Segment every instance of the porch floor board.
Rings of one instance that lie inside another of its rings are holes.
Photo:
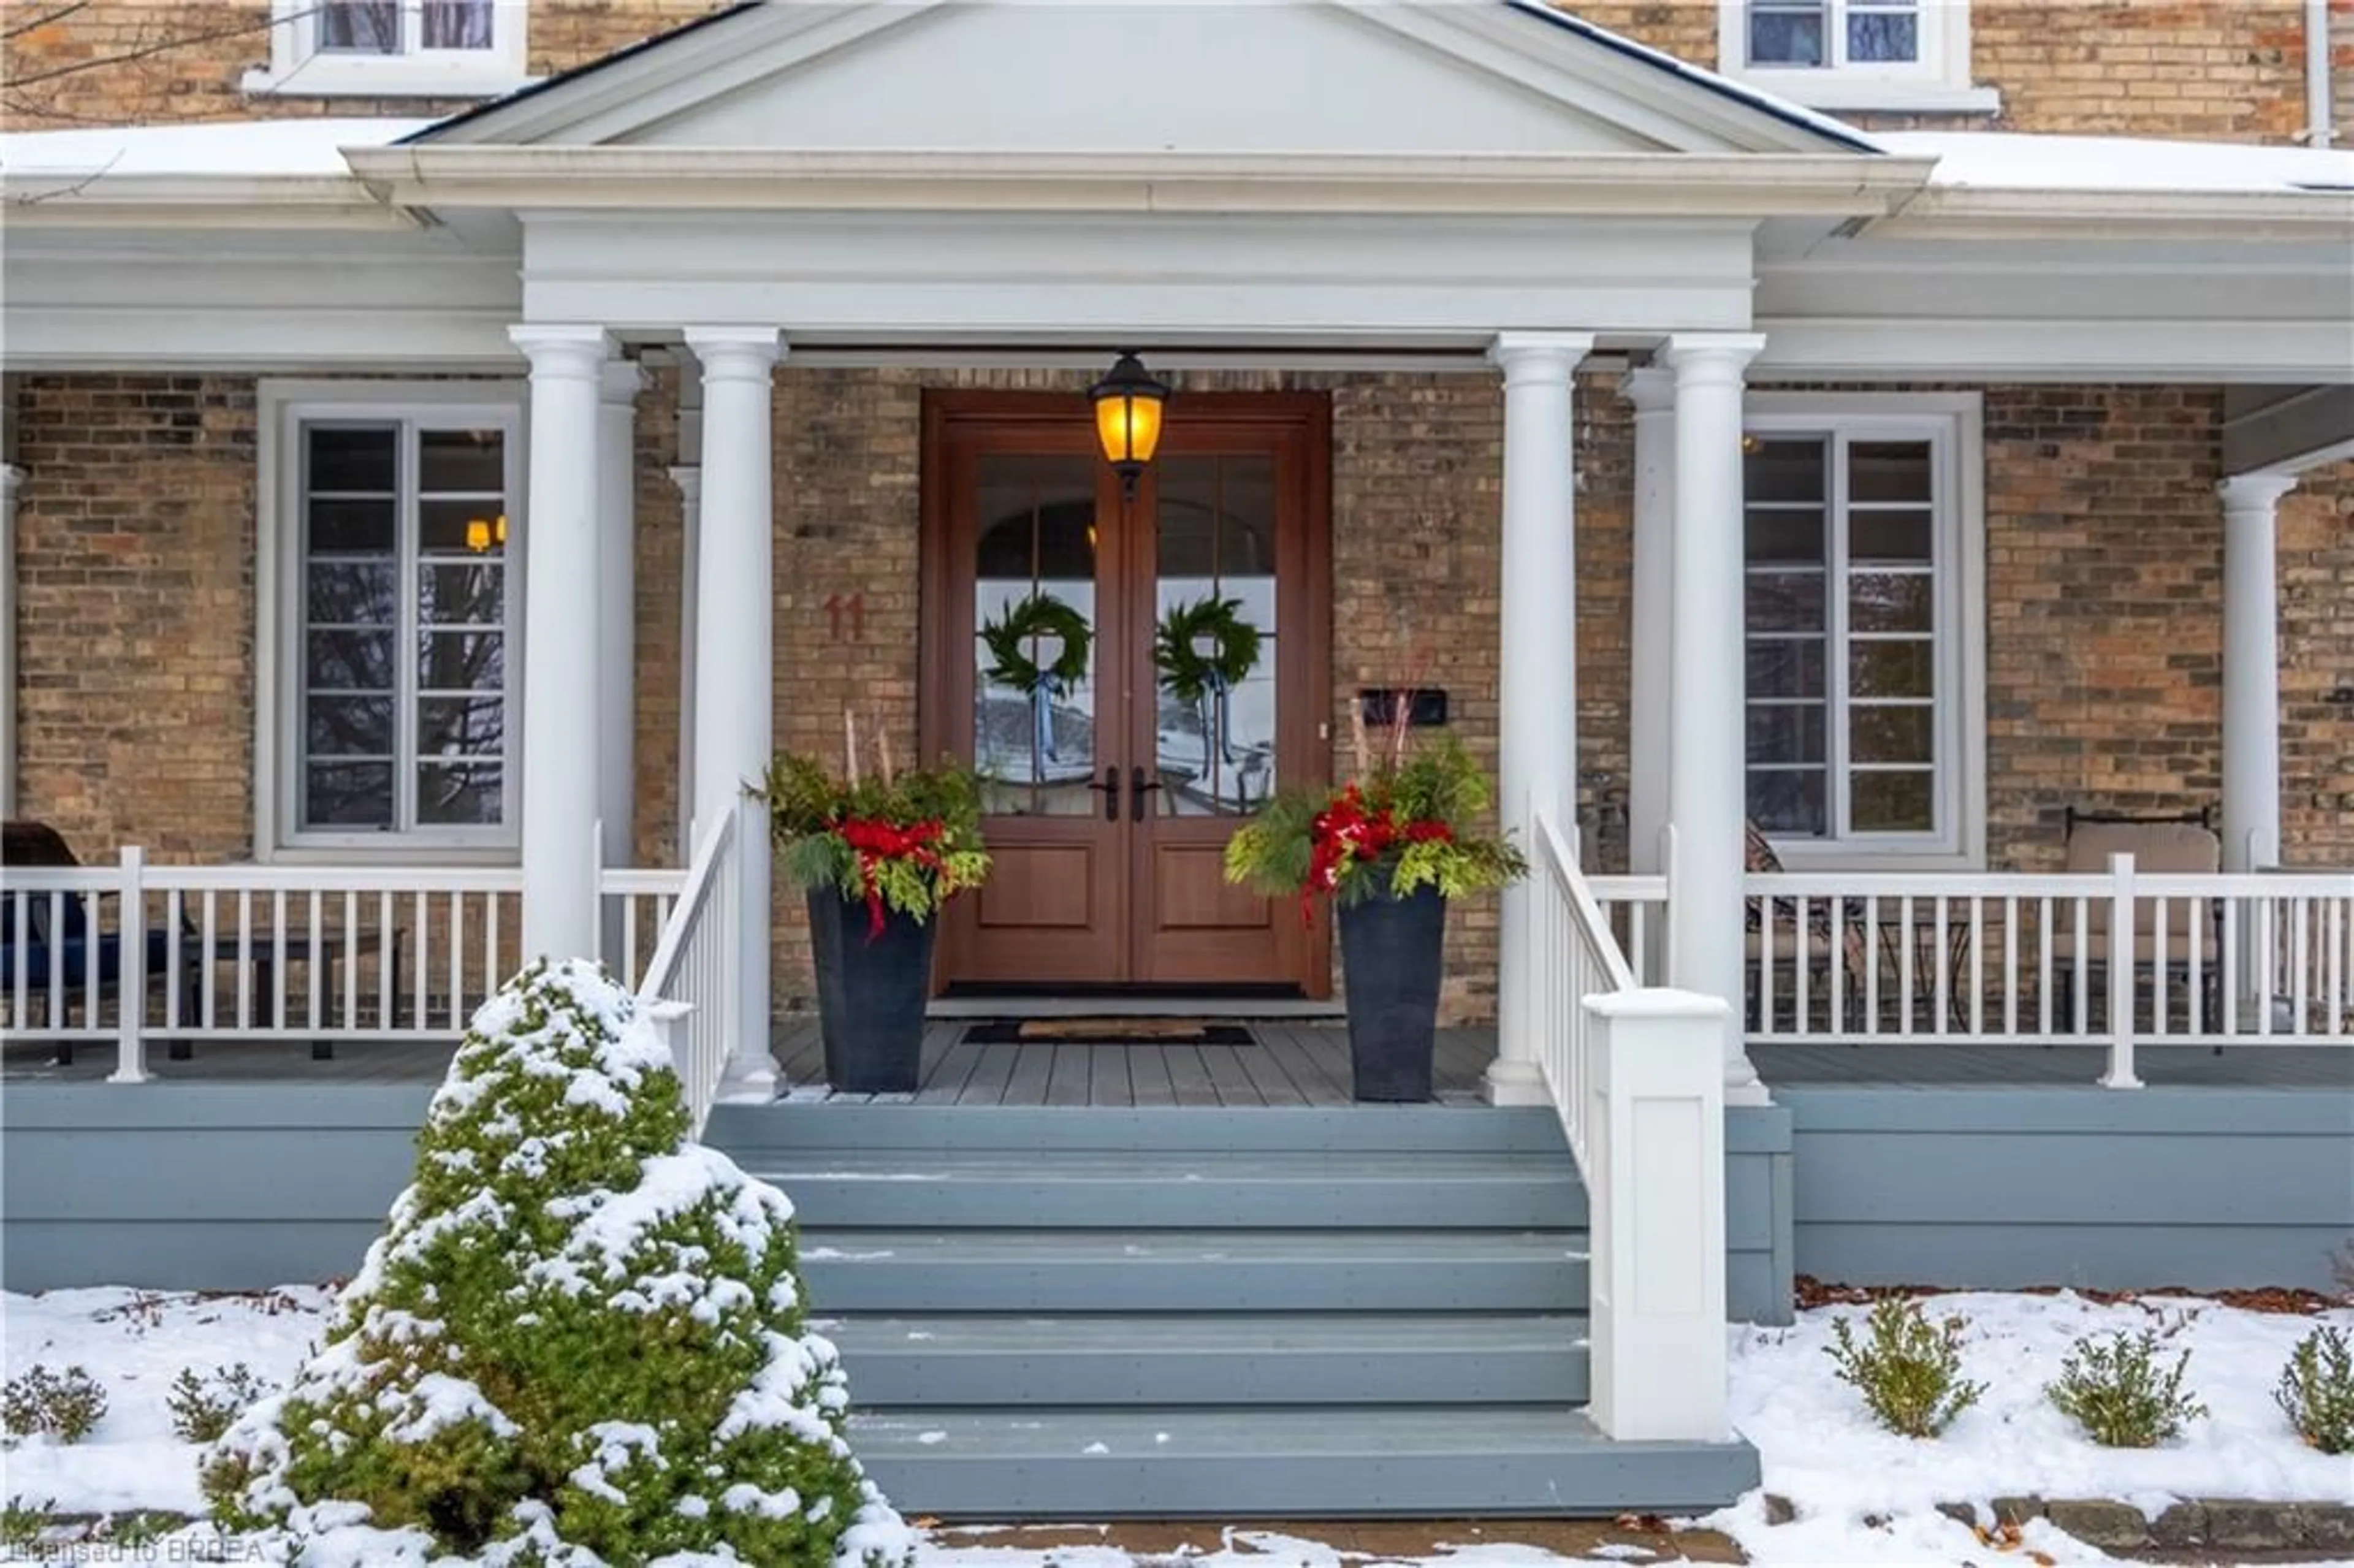
[[[1346,1033],[1338,1024],[1281,1020],[1255,1022],[1256,1046],[1091,1046],[1063,1042],[984,1045],[962,1044],[967,1020],[938,1019],[928,1025],[918,1090],[911,1097],[836,1096],[823,1086],[822,1052],[814,1019],[793,1019],[778,1025],[773,1046],[790,1098],[841,1103],[909,1101],[925,1105],[1147,1107],[1344,1106],[1352,1102]],[[1773,1086],[2083,1087],[2095,1085],[2106,1063],[2101,1047],[1861,1044],[1759,1044],[1749,1049],[1762,1077]],[[437,1082],[446,1072],[454,1046],[437,1043],[345,1043],[329,1061],[313,1061],[303,1041],[215,1041],[199,1044],[192,1060],[173,1062],[161,1044],[149,1049],[148,1070],[159,1081],[239,1084],[410,1085]],[[2136,1055],[2140,1075],[2151,1086],[2354,1090],[2354,1047],[2243,1046],[2215,1053],[2206,1046],[2142,1046]],[[48,1044],[24,1042],[0,1054],[0,1080],[13,1086],[102,1082],[115,1066],[111,1043],[83,1043],[70,1065],[58,1065]],[[1481,1078],[1496,1047],[1491,1028],[1443,1029],[1436,1058],[1436,1085],[1442,1104],[1479,1105]]]

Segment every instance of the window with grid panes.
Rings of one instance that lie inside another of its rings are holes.
[[[1745,62],[1752,67],[1835,69],[1851,66],[1915,65],[1925,58],[1920,0],[1747,0]]]
[[[513,568],[519,541],[508,517],[516,456],[512,417],[501,411],[455,410],[391,417],[298,417],[295,428],[298,628],[285,652],[294,662],[291,829],[297,837],[323,841],[355,834],[400,835],[451,842],[511,841],[514,820],[514,720],[509,654],[520,607]]]
[[[248,77],[248,90],[299,96],[359,94],[477,96],[508,90],[523,83],[525,73],[525,31],[529,17],[526,0],[274,0],[270,68]]]
[[[1746,793],[1750,815],[1776,839],[1925,846],[1949,842],[1956,835],[1959,674],[1951,422],[1882,420],[1850,426],[1752,428],[1744,442],[1745,715]]]

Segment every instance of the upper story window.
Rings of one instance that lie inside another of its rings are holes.
[[[1816,858],[1940,858],[1965,865],[1976,860],[1982,778],[1982,566],[1972,468],[1978,445],[1976,400],[1931,395],[1833,399],[1766,395],[1751,398],[1745,446],[1746,793],[1749,812],[1794,865]]]
[[[1995,92],[1970,85],[1970,0],[1721,0],[1720,57],[1726,73],[1803,103],[1824,109],[1932,111],[1991,111],[1999,106]]]
[[[273,761],[262,807],[274,849],[511,852],[516,841],[519,674],[514,657],[520,614],[517,409],[512,405],[453,401],[381,402],[335,392],[326,398],[273,397],[273,499],[262,520],[277,590],[265,600],[264,637],[278,689],[265,739]]]
[[[247,90],[293,95],[490,96],[514,90],[525,80],[525,0],[274,0],[271,66],[247,78]]]

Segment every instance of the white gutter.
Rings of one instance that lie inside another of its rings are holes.
[[[2306,140],[2312,147],[2327,148],[2335,143],[2329,5],[2329,0],[2305,0],[2306,71],[2308,128]]]

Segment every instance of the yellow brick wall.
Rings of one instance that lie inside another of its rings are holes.
[[[1973,80],[2000,90],[2004,107],[1999,118],[1858,116],[1864,122],[2136,134],[2240,141],[2282,141],[2304,128],[2302,0],[1974,0]],[[270,12],[267,0],[93,0],[82,5],[45,6],[27,0],[22,29],[0,26],[0,107],[11,129],[307,114],[431,114],[465,104],[403,99],[248,97],[239,86],[248,69],[269,63]],[[716,8],[713,0],[530,0],[530,69],[546,75],[579,66]],[[1566,10],[1703,67],[1718,63],[1716,0],[1557,0]],[[2336,0],[2341,69],[2353,79],[2354,0]],[[2354,88],[2339,100],[2354,116]]]

